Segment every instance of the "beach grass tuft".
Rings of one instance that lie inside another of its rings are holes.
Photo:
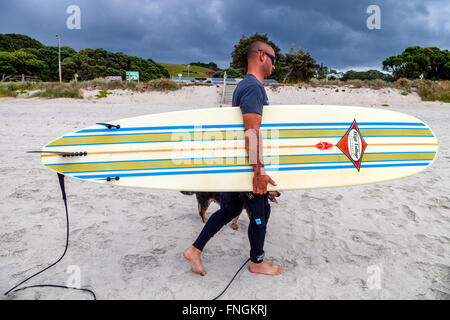
[[[109,95],[113,93],[106,90],[100,90],[98,94],[95,96],[98,98],[105,98]]]
[[[156,79],[147,82],[125,81],[112,81],[101,78],[91,80],[65,83],[53,82],[0,82],[0,97],[30,97],[61,98],[63,97],[81,99],[83,98],[82,90],[99,90],[97,97],[102,98],[110,94],[109,90],[129,90],[133,92],[160,91],[167,92],[177,90],[184,87],[173,80],[164,78]],[[416,93],[425,101],[439,101],[450,103],[450,81],[436,81],[420,79],[412,80],[401,78],[393,82],[388,82],[380,79],[372,80],[353,80],[343,81],[336,79],[329,80],[312,78],[309,82],[291,83],[279,83],[267,85],[272,89],[284,86],[293,86],[306,89],[310,87],[315,88],[319,87],[332,88],[337,92],[344,92],[346,88],[367,88],[379,90],[385,88],[397,89],[401,94],[406,96],[411,93]]]
[[[39,90],[30,96],[32,97],[56,98],[71,98],[82,99],[83,97],[79,87],[76,82],[65,83],[53,82],[48,83],[41,83],[37,84],[35,89]]]
[[[28,82],[24,83],[20,82],[3,82],[5,83],[0,83],[0,97],[16,97],[20,94],[24,94],[29,91],[34,89],[34,88],[36,84],[34,83]]]

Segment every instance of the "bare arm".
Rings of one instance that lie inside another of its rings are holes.
[[[252,166],[254,171],[253,184],[253,192],[259,194],[265,194],[267,191],[267,184],[270,183],[275,186],[276,184],[266,173],[264,169],[263,148],[263,141],[260,129],[262,117],[259,113],[247,113],[243,114],[243,118],[245,134],[245,144],[246,150],[249,156],[249,161]]]

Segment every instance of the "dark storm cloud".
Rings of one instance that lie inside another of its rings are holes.
[[[186,63],[199,60],[205,62],[215,61],[222,67],[228,67],[231,51],[243,34],[250,35],[256,32],[267,35],[285,54],[291,46],[309,51],[318,62],[339,69],[372,67],[380,68],[382,60],[389,56],[401,53],[407,46],[416,45],[449,48],[450,30],[450,6],[446,0],[413,1],[371,0],[336,1],[326,0],[318,1],[214,0],[207,1],[191,0],[138,1],[100,0],[58,0],[50,1],[2,0],[0,4],[0,32],[27,34],[47,45],[56,45],[55,34],[61,34],[62,43],[78,50],[84,48],[100,48],[153,59],[161,62]],[[67,7],[74,4],[81,8],[81,30],[68,30],[66,26]],[[367,7],[373,4],[381,8],[381,30],[370,30],[366,27]]]

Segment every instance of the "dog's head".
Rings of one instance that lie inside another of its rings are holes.
[[[192,195],[195,193],[193,192],[183,191],[179,191],[183,194],[186,195]]]
[[[268,193],[268,197],[270,201],[275,203],[278,204],[278,202],[276,198],[280,196],[281,195],[280,192],[276,191],[271,191]]]

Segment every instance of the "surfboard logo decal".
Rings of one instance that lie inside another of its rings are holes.
[[[349,159],[354,165],[359,172],[360,170],[362,157],[367,146],[367,144],[361,134],[355,119],[350,127],[346,133],[336,145]]]
[[[316,144],[315,147],[318,148],[318,149],[324,151],[322,150],[327,150],[333,147],[333,145],[331,143],[327,142],[320,142]]]

